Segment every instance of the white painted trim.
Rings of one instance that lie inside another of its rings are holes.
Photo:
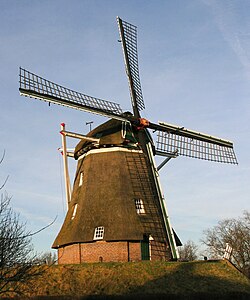
[[[108,147],[110,148],[106,148],[92,149],[90,150],[86,153],[82,155],[77,159],[80,160],[84,158],[89,155],[94,154],[100,153],[115,152],[128,152],[139,153],[143,153],[143,151],[141,150],[136,150],[120,147]]]

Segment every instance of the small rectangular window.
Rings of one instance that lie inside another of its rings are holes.
[[[80,173],[79,186],[82,186],[83,182],[83,172]]]
[[[142,199],[134,199],[135,203],[135,207],[136,207],[137,214],[145,214],[144,204],[143,203]]]
[[[95,228],[94,237],[93,239],[95,240],[99,240],[103,239],[104,235],[104,227],[102,226],[98,227]]]
[[[74,219],[77,211],[78,204],[75,204],[73,208],[73,211],[71,219],[72,221]]]

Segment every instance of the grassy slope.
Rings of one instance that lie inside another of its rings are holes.
[[[218,261],[176,262],[146,262],[116,263],[104,263],[73,265],[55,265],[48,268],[43,276],[37,279],[33,284],[31,296],[44,295],[56,296],[63,295],[77,296],[102,295],[122,295],[127,299],[129,295],[137,295],[134,299],[138,299],[138,295],[158,295],[155,299],[161,299],[160,295],[175,295],[180,300],[179,296],[185,295],[185,299],[193,299],[192,295],[206,295],[206,297],[200,296],[196,299],[211,299],[211,296],[230,295],[245,295],[243,299],[250,299],[250,281],[231,265],[224,261]],[[222,300],[222,297],[217,298]],[[237,297],[232,298],[237,300]]]

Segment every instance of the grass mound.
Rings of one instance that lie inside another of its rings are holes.
[[[28,292],[28,296],[38,300],[43,299],[138,299],[221,299],[250,299],[250,281],[229,263],[225,261],[206,261],[184,262],[155,262],[145,261],[143,262],[117,263],[103,263],[72,265],[55,265],[45,269],[44,274],[33,281],[32,286],[32,290]]]

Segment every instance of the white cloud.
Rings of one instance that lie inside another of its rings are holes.
[[[211,0],[203,0],[203,2],[211,8],[217,25],[223,37],[228,44],[234,52],[238,58],[244,69],[246,73],[248,80],[250,80],[250,25],[249,18],[245,19],[241,11],[250,11],[250,1],[233,1],[229,0],[225,1]]]

